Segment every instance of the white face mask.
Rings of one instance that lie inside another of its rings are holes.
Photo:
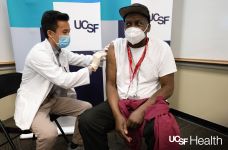
[[[139,28],[135,27],[130,27],[125,30],[125,36],[128,42],[129,42],[133,45],[137,44],[138,43],[144,39],[146,37],[145,32],[147,30],[148,26],[148,24],[146,28],[144,31]]]

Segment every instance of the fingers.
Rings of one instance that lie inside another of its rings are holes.
[[[98,70],[98,65],[93,63],[92,63],[88,66],[91,66],[93,71],[96,72],[97,68]]]
[[[107,52],[103,51],[99,51],[99,52],[102,57],[107,55]]]
[[[127,127],[130,129],[135,129],[140,125],[136,123],[135,123],[128,119],[127,122]]]
[[[126,135],[124,130],[122,130],[121,133],[122,137],[128,142],[130,143],[132,140],[132,138]]]
[[[132,138],[127,135],[128,133],[126,122],[127,121],[120,123],[117,127],[116,129],[117,131],[120,135],[121,136],[128,142],[131,142],[132,140]]]
[[[92,63],[90,64],[94,70],[97,70],[102,60],[104,60],[107,54],[105,51],[98,51],[99,52],[95,52],[93,55]]]
[[[109,44],[105,46],[103,50],[107,52],[109,48],[110,44],[109,42]]]
[[[129,142],[131,142],[132,138],[128,136],[127,137],[128,132],[126,123],[124,123],[122,128],[121,133],[122,137]]]
[[[101,60],[101,61],[105,61],[106,59],[106,57],[102,57]]]
[[[123,130],[126,135],[128,134],[127,124],[125,122],[123,125]]]

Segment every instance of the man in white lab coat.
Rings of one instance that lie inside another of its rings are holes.
[[[85,85],[90,83],[90,74],[95,71],[98,67],[102,58],[107,54],[103,51],[98,52],[93,55],[81,55],[68,51],[70,50],[63,49],[68,46],[70,42],[70,27],[68,22],[69,18],[67,14],[51,10],[52,11],[47,11],[43,14],[41,22],[41,27],[46,38],[46,40],[35,45],[28,54],[26,59],[21,84],[17,94],[14,118],[17,126],[24,130],[25,129],[31,129],[33,133],[37,136],[36,145],[36,150],[47,150],[52,148],[56,141],[57,133],[57,129],[54,123],[50,121],[49,113],[51,113],[63,115],[78,116],[86,110],[92,107],[90,103],[76,99],[76,94],[73,88],[79,86]],[[79,134],[77,124],[75,124],[75,131],[72,139],[71,148],[79,148],[83,143]],[[69,72],[69,65],[75,65],[85,67],[75,72]]]

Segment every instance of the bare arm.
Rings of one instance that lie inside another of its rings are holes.
[[[162,96],[166,99],[170,97],[172,95],[174,88],[174,73],[163,76],[159,79],[160,85],[161,83],[161,88],[155,93],[142,105],[131,114],[127,121],[127,127],[132,128],[137,128],[143,121],[146,109],[153,104],[154,104],[157,96]]]
[[[112,44],[110,44],[108,51],[106,69],[106,89],[108,100],[108,102],[112,110],[114,118],[115,118],[115,126],[118,133],[125,139],[129,142],[132,140],[131,137],[127,136],[128,132],[127,127],[127,122],[126,120],[120,112],[118,104],[119,98],[117,90],[116,81],[116,74],[117,70],[116,67],[116,63],[114,49],[114,45]]]
[[[157,96],[162,96],[165,98],[163,99],[167,99],[172,95],[174,88],[174,73],[170,74],[169,74],[159,78],[159,81],[161,85],[161,88],[149,98],[149,100],[141,106],[139,107],[144,111],[145,111],[147,107],[153,104],[154,104],[155,101]]]
[[[121,113],[119,109],[118,104],[119,98],[116,85],[116,65],[114,49],[114,45],[112,44],[110,44],[109,49],[107,54],[106,69],[106,90],[107,94],[108,102],[112,110],[114,117],[117,118]]]

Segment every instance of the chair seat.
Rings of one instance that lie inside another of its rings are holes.
[[[17,93],[17,91],[20,86],[22,75],[21,73],[8,73],[10,74],[6,74],[0,75],[0,98],[3,98],[7,96],[12,94]],[[16,148],[12,140],[15,139],[10,137],[9,133],[18,134],[15,136],[19,136],[22,134],[28,134],[33,133],[29,130],[22,130],[15,126],[14,127],[10,127],[6,125],[0,120],[0,132],[2,132],[5,136],[7,140],[8,141],[0,145],[1,146],[7,143],[9,143],[12,149],[15,150]],[[51,114],[50,115],[50,120],[55,122],[57,126],[61,132],[66,142],[69,143],[69,142],[65,134],[57,120],[61,115]]]
[[[50,120],[53,121],[62,116],[60,115],[54,114],[50,114]]]

